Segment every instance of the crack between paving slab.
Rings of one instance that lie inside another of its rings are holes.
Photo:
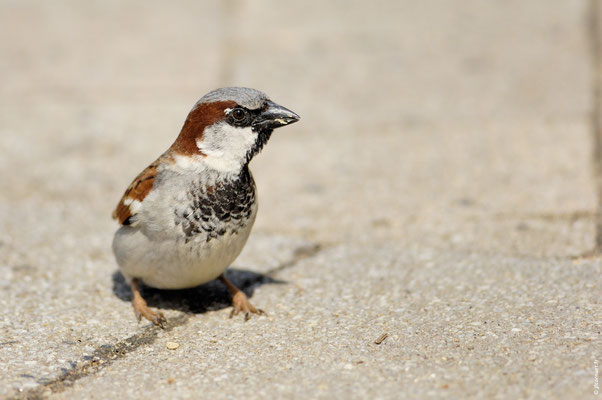
[[[142,332],[131,336],[112,345],[103,345],[97,348],[92,354],[88,360],[73,368],[65,372],[53,380],[40,386],[18,393],[13,399],[41,399],[46,397],[52,393],[62,392],[73,385],[74,382],[86,376],[93,375],[142,346],[153,343],[156,339],[161,329],[154,326],[149,326]],[[162,331],[169,332],[175,328],[184,325],[191,316],[184,314],[177,317],[170,318],[168,326]]]
[[[267,271],[265,275],[270,277],[282,271],[290,268],[298,264],[301,260],[313,257],[326,248],[326,246],[318,243],[312,243],[312,244],[301,246],[294,250],[291,260],[284,262],[278,266]]]
[[[588,21],[588,36],[590,41],[591,51],[591,59],[593,75],[592,90],[591,131],[593,146],[593,158],[594,174],[597,196],[596,228],[595,247],[592,252],[595,256],[602,254],[602,27],[600,19],[602,12],[602,5],[600,0],[590,0],[588,12],[589,16]]]
[[[185,325],[193,314],[183,314],[176,317],[170,318],[167,327],[163,329],[150,325],[141,332],[133,335],[114,344],[103,345],[97,348],[87,360],[65,372],[56,378],[39,386],[16,393],[11,399],[43,399],[53,393],[63,392],[71,387],[79,379],[96,374],[113,363],[125,357],[140,347],[154,343],[158,336],[159,332],[171,332],[174,328]],[[269,276],[276,273],[294,266],[302,260],[313,257],[326,247],[315,242],[297,247],[293,252],[291,259],[266,272],[265,275]]]
[[[493,214],[493,217],[505,220],[508,219],[517,219],[521,220],[525,219],[532,220],[539,220],[549,222],[560,222],[564,221],[573,222],[582,219],[588,219],[593,220],[597,217],[598,213],[594,211],[584,210],[575,210],[577,211],[559,212],[537,212],[531,213],[501,212]],[[481,216],[474,215],[475,218],[481,218]]]

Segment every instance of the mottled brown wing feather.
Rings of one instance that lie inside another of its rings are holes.
[[[140,203],[135,202],[142,202],[153,186],[157,171],[158,164],[160,159],[158,159],[139,174],[129,186],[120,200],[112,215],[113,218],[123,225],[130,225],[132,216],[134,216],[137,212],[135,205]]]

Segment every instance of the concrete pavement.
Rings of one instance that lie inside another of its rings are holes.
[[[599,70],[595,37],[602,15],[600,1],[549,2],[409,1],[286,3],[267,1],[179,2],[169,7],[150,2],[1,2],[0,89],[0,280],[0,398],[188,398],[241,396],[260,398],[594,398],[594,360],[601,361],[601,260],[588,254],[596,245],[598,205],[597,171],[592,158],[597,146],[591,115],[602,115],[594,94]],[[109,216],[129,181],[173,141],[190,107],[204,93],[223,84],[256,87],[301,115],[303,121],[277,133],[251,166],[259,189],[260,210],[253,235],[229,274],[269,316],[230,320],[227,293],[217,282],[189,291],[165,292],[146,289],[150,305],[163,309],[171,325],[163,331],[144,323],[137,326],[109,246],[116,225]]]

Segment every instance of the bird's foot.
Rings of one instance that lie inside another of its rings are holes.
[[[161,327],[163,330],[165,327],[167,322],[165,318],[162,313],[151,310],[148,306],[146,302],[142,297],[139,291],[138,287],[138,283],[136,279],[133,279],[131,287],[132,285],[133,298],[132,303],[136,317],[139,323],[143,317],[155,325]]]
[[[138,302],[136,298],[132,303],[134,311],[139,323],[143,317],[155,325],[159,326],[164,329],[167,321],[166,320],[162,313],[154,311],[149,308],[144,300],[141,297]]]
[[[230,314],[230,318],[241,313],[244,315],[244,320],[246,321],[250,319],[251,314],[266,315],[264,311],[253,306],[248,299],[245,293],[239,290],[233,297],[232,301],[233,305],[233,308]]]
[[[264,311],[253,306],[248,299],[245,293],[243,292],[228,280],[226,278],[224,274],[219,276],[219,280],[225,284],[232,296],[233,309],[230,314],[230,318],[241,313],[244,315],[244,320],[247,321],[250,319],[251,314],[263,315],[267,315]]]

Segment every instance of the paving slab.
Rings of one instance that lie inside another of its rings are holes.
[[[169,7],[143,1],[0,2],[0,75],[0,180],[0,387],[0,398],[186,398],[243,396],[250,398],[440,398],[592,398],[595,360],[600,360],[600,259],[585,256],[595,245],[598,205],[592,158],[591,109],[594,77],[588,23],[594,2],[504,1],[495,2],[391,1],[363,2],[183,1]],[[193,102],[218,85],[256,86],[301,115],[302,121],[276,134],[252,166],[259,189],[260,210],[254,232],[229,274],[270,316],[230,321],[227,292],[217,282],[177,293],[144,289],[151,305],[163,309],[171,325],[164,331],[134,320],[126,288],[109,248],[115,224],[109,217],[118,198],[134,176],[172,142]]]
[[[466,253],[413,251],[395,246],[371,247],[351,247],[342,245],[323,251],[273,275],[284,284],[260,286],[252,300],[270,314],[244,323],[241,318],[228,319],[228,310],[221,310],[197,316],[168,332],[159,332],[153,342],[105,368],[100,372],[81,379],[56,398],[173,397],[184,398],[221,397],[231,392],[249,398],[462,398],[466,397],[485,398],[585,398],[592,393],[593,358],[599,346],[600,313],[595,282],[602,271],[602,263],[587,261],[576,263],[552,259],[530,259],[502,256],[485,257]],[[168,342],[179,343],[177,350],[169,350]],[[379,344],[374,343],[383,333],[389,335]]]

